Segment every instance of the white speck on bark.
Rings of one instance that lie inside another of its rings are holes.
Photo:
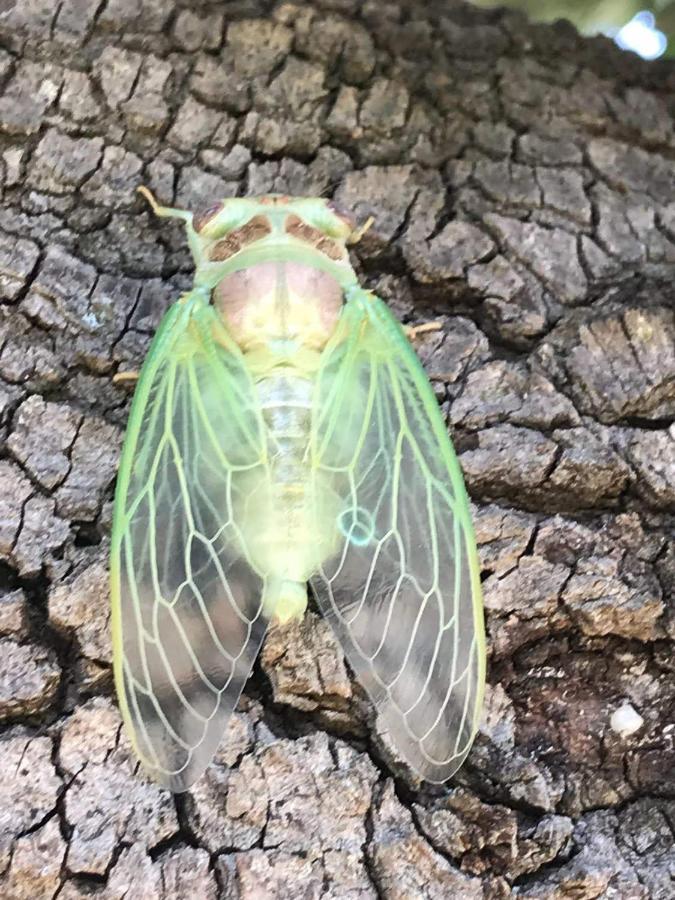
[[[625,702],[617,709],[613,713],[610,719],[610,725],[612,729],[622,737],[628,737],[638,731],[644,723],[643,719],[630,703]]]

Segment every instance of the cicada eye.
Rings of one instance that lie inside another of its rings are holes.
[[[350,230],[354,230],[357,224],[353,214],[343,208],[343,207],[331,200],[327,205],[331,212],[344,222]]]
[[[205,209],[193,215],[192,226],[195,231],[199,233],[207,223],[219,213],[223,210],[223,203],[218,203],[212,205]]]

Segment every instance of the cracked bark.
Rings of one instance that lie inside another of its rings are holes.
[[[675,71],[671,63],[645,64],[602,40],[583,40],[568,26],[533,26],[515,14],[474,10],[451,0],[435,4],[316,0],[306,3],[172,3],[167,0],[22,0],[0,14],[0,170],[4,202],[0,214],[0,892],[4,898],[419,898],[671,898],[674,892],[675,758],[675,604],[675,243]],[[420,786],[384,742],[326,627],[314,613],[285,634],[272,632],[210,772],[189,795],[174,799],[138,774],[112,698],[106,566],[113,482],[130,393],[111,382],[114,371],[138,367],[162,312],[190,280],[190,262],[180,228],[154,221],[132,191],[143,180],[166,202],[201,207],[220,194],[275,192],[335,195],[340,204],[377,221],[356,251],[362,277],[409,324],[437,318],[444,328],[421,339],[419,349],[447,415],[473,498],[484,578],[491,663],[485,722],[465,769],[442,790]],[[639,715],[631,728],[612,728],[612,714],[628,703]]]

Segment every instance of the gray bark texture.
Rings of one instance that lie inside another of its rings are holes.
[[[0,221],[0,893],[3,899],[287,898],[493,898],[666,900],[675,896],[675,545],[675,131],[674,64],[646,64],[601,40],[584,40],[568,25],[536,27],[513,13],[479,11],[457,2],[196,2],[159,0],[8,0],[0,5],[0,142],[3,200]],[[189,794],[174,798],[138,773],[119,719],[111,682],[107,572],[112,490],[131,390],[111,380],[116,371],[139,368],[161,314],[190,282],[191,264],[180,226],[155,219],[133,189],[142,182],[166,202],[197,209],[222,196],[276,192],[334,196],[341,205],[377,220],[354,253],[364,283],[384,296],[405,323],[440,320],[443,330],[419,337],[419,350],[445,409],[473,502],[484,580],[491,668],[484,723],[465,768],[442,789],[418,784],[382,737],[324,622],[311,610],[300,625],[271,633],[214,764]]]

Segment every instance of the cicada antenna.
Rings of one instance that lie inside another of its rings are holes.
[[[374,223],[376,219],[372,216],[369,216],[367,220],[360,226],[351,232],[347,240],[349,244],[354,244],[360,241]]]
[[[192,213],[188,211],[170,207],[166,207],[159,204],[151,190],[144,185],[140,185],[136,189],[146,200],[150,205],[155,215],[162,217],[179,218],[187,222],[192,222]]]

